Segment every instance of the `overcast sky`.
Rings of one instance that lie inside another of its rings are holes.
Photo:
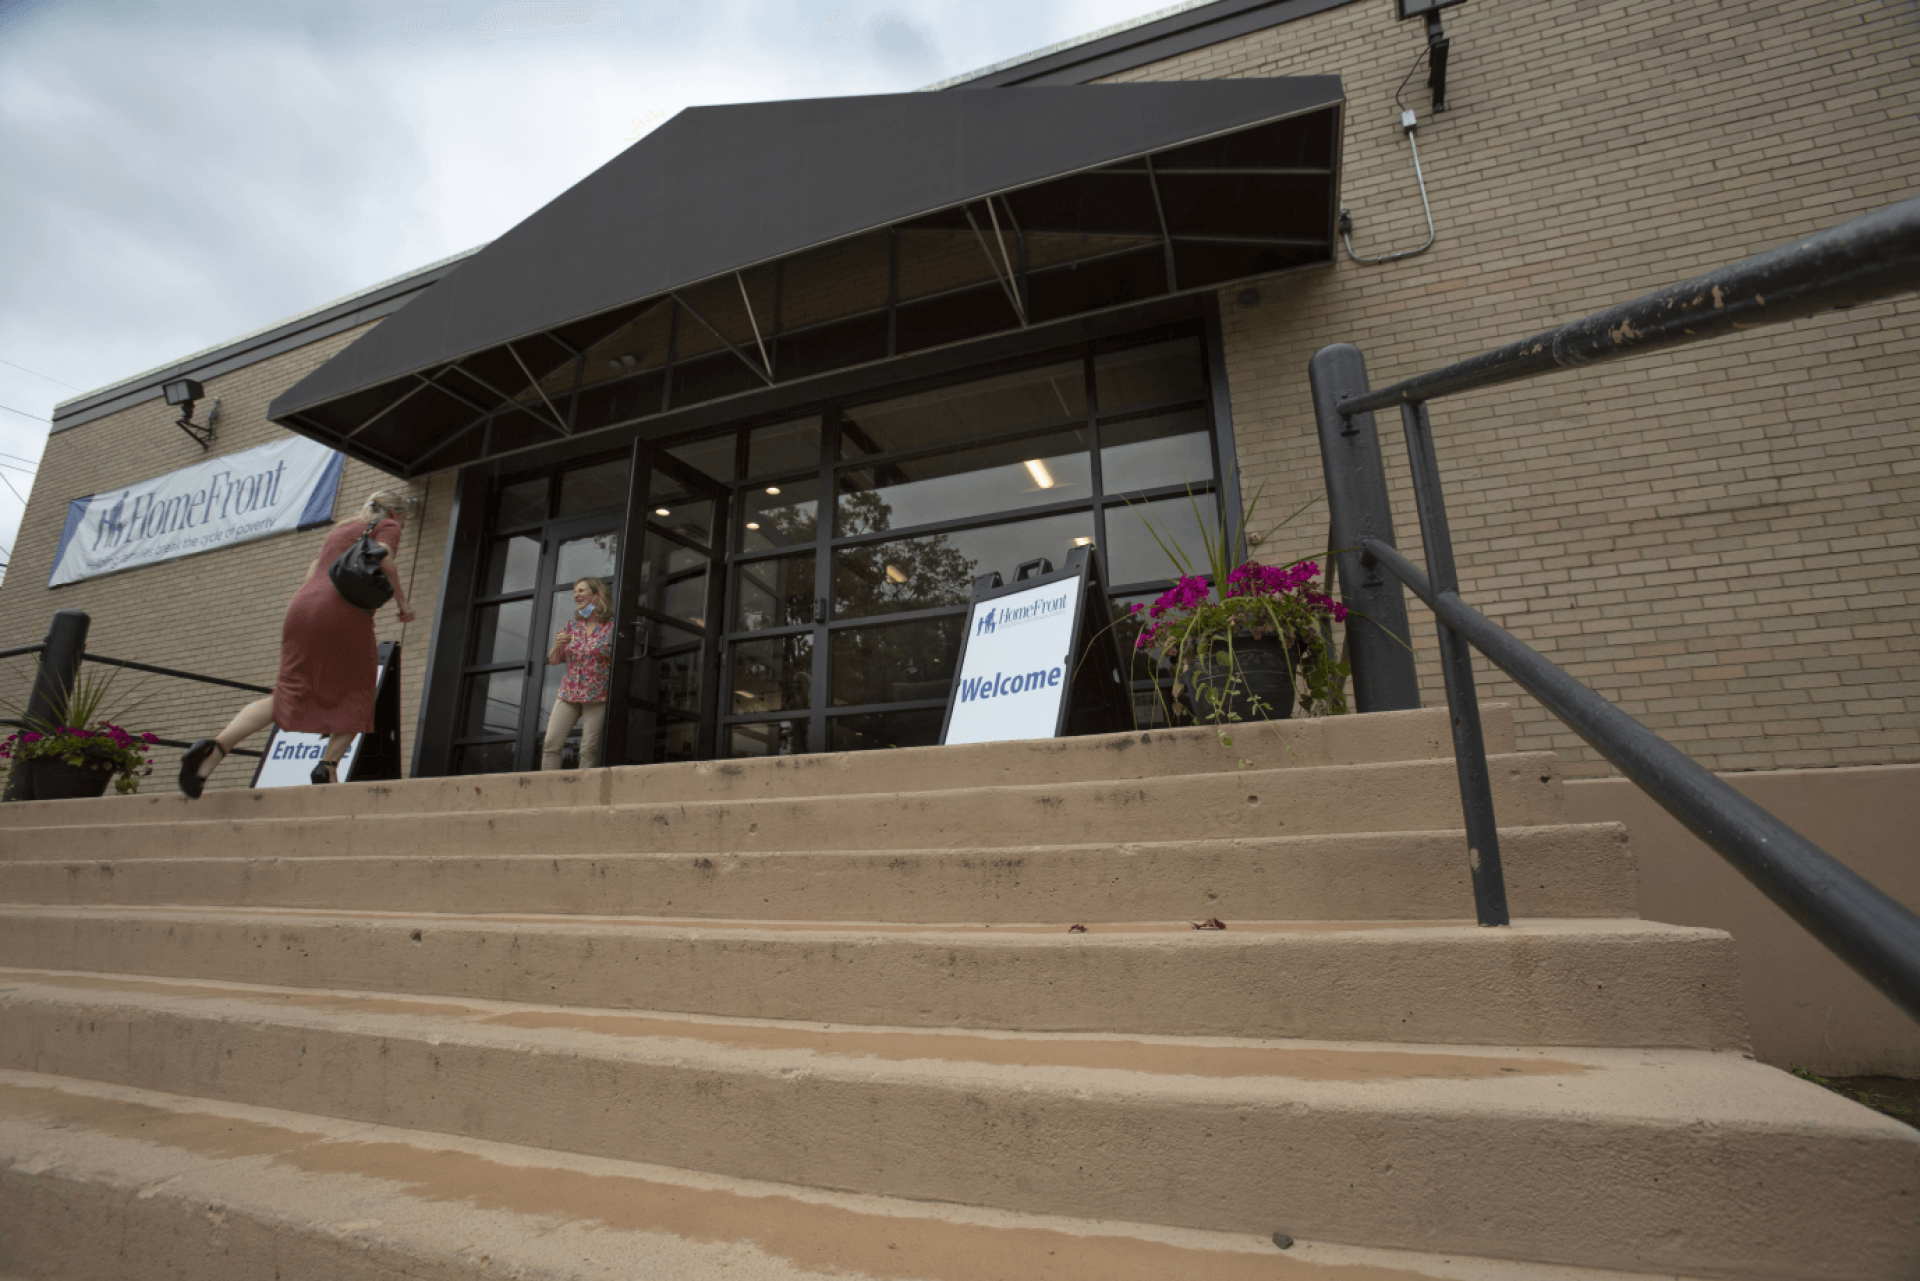
[[[0,0],[0,426],[0,561],[8,557],[54,404],[237,336],[493,238],[687,105],[911,90],[1165,7],[1173,0],[522,0],[505,3],[388,0]]]

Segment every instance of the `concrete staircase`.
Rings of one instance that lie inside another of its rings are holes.
[[[1564,825],[1554,757],[1515,751],[1507,708],[1487,717],[1515,926],[1474,927],[1446,721],[1440,710],[1236,728],[1231,749],[1205,731],[677,766],[250,792],[4,806],[0,824],[0,1278],[746,1277],[1319,1279],[1693,1277],[1895,1278],[1920,1273],[1920,1135],[1748,1058],[1730,938],[1636,919],[1633,857],[1620,827]]]

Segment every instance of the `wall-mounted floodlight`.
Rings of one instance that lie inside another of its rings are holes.
[[[1424,18],[1427,32],[1429,72],[1428,85],[1432,92],[1432,110],[1437,114],[1446,110],[1446,76],[1450,43],[1441,26],[1440,10],[1460,4],[1465,0],[1396,0],[1398,17],[1402,20],[1418,17]]]
[[[197,380],[182,378],[162,385],[166,405],[181,407],[181,416],[175,423],[206,451],[215,433],[213,425],[219,401],[215,401],[204,424],[197,424],[192,421],[195,403],[206,395],[203,386]]]

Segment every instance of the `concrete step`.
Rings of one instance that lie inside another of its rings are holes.
[[[1438,831],[938,850],[518,856],[378,854],[346,856],[0,862],[0,903],[82,906],[221,906],[476,913],[516,910],[534,913],[741,918],[993,923],[1143,919],[1326,920],[1456,919],[1472,908],[1463,831]],[[1624,917],[1636,914],[1635,864],[1622,825],[1594,824],[1505,829],[1501,837],[1512,911],[1528,917]]]
[[[1633,1270],[1753,1277],[1909,1276],[1920,1261],[1920,1134],[1739,1054],[1676,1050],[1528,1049],[1206,1038],[1039,1036],[651,1016],[486,1002],[444,1003],[243,987],[11,978],[0,1010],[2,1067],[530,1147],[913,1200],[1253,1235],[1281,1229],[1305,1239]],[[244,1156],[250,1139],[226,1132],[220,1152]]]
[[[661,921],[636,918],[505,917],[190,909],[10,908],[0,912],[0,967],[214,981],[237,978],[304,989],[348,989],[428,998],[493,999],[729,1016],[905,1026],[1505,1044],[1746,1048],[1732,939],[1718,931],[1629,920],[1526,921],[1495,931],[1460,922],[1233,922],[1225,931],[1195,930],[1188,922],[1086,923],[1087,933],[1069,933],[1066,924],[976,927],[786,922]]]
[[[1627,1281],[1628,1273],[1352,1247],[1298,1237],[1283,1254],[1270,1233],[1222,1233],[908,1201],[754,1181],[30,1074],[0,1072],[0,1253],[11,1278],[58,1276],[76,1281],[260,1281],[395,1281],[516,1277],[528,1281],[625,1281],[728,1276],[777,1281],[856,1276],[962,1281],[1039,1277],[1059,1281],[1511,1281]]]
[[[1371,765],[1245,770],[1230,774],[732,801],[681,801],[598,807],[188,821],[152,824],[84,824],[0,829],[0,860],[48,861],[81,849],[94,859],[359,855],[385,850],[420,855],[787,851],[1012,846],[1446,829],[1461,822],[1456,770],[1450,759]],[[1560,822],[1562,799],[1557,763],[1552,753],[1510,753],[1488,759],[1498,820],[1511,827]]]
[[[690,802],[949,790],[1013,784],[1049,784],[1416,760],[1452,760],[1451,737],[1445,708],[1247,724],[1230,728],[1231,748],[1206,727],[1050,740],[657,765],[600,770],[459,777],[282,789],[218,791],[191,802],[172,787],[178,759],[164,754],[144,792],[135,796],[0,806],[0,828],[247,819],[268,811],[282,817],[383,816],[479,809],[538,809],[641,804],[667,799]],[[1514,751],[1512,709],[1505,703],[1482,708],[1489,753]],[[230,768],[238,772],[247,765],[237,757]]]

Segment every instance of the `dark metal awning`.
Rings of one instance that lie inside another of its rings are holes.
[[[1336,76],[915,93],[687,109],[492,243],[273,401],[273,420],[406,477],[615,426],[678,408],[982,336],[1333,260],[1342,89]]]

